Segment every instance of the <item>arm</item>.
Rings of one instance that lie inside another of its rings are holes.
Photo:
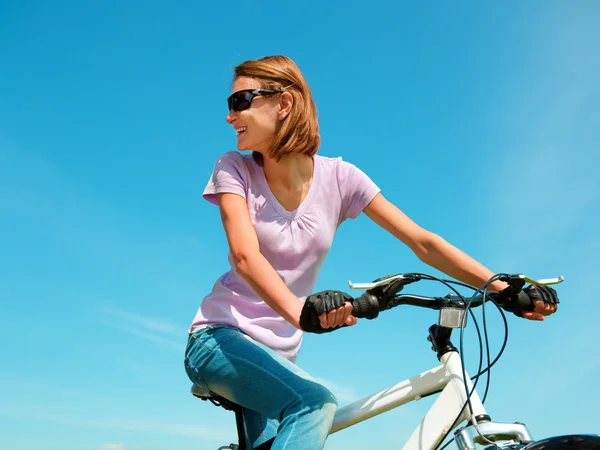
[[[297,328],[300,328],[299,319],[303,304],[288,288],[272,266],[260,252],[258,239],[249,215],[247,203],[243,197],[230,193],[223,193],[218,195],[221,216],[236,270],[268,305],[285,319]]]
[[[421,261],[445,273],[450,276],[473,286],[480,286],[495,274],[464,253],[447,242],[439,236],[419,226],[399,209],[379,193],[364,210],[365,214],[380,226],[396,237],[409,247]],[[496,282],[490,288],[500,291],[506,287],[506,283]]]
[[[219,197],[219,205],[223,224],[237,272],[245,279],[252,288],[270,307],[298,329],[302,329],[300,325],[300,315],[304,304],[290,291],[273,267],[260,251],[258,239],[248,211],[248,207],[245,199],[237,194],[229,193],[221,193]],[[346,304],[345,306],[322,314],[319,318],[322,327],[328,328],[344,324],[351,325],[356,324],[356,319],[350,315],[352,308],[350,304]]]
[[[417,257],[422,261],[454,278],[473,286],[480,286],[492,277],[494,273],[437,235],[420,227],[393,204],[384,198],[382,194],[378,194],[364,210],[365,214],[380,226],[396,237],[413,250]],[[543,315],[551,314],[556,309],[540,302],[534,302],[535,311],[523,313],[524,318],[536,320],[543,320]],[[507,284],[499,280],[490,285],[491,289],[499,292],[506,288]]]

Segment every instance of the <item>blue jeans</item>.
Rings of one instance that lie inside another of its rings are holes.
[[[337,406],[337,400],[329,390],[314,380],[297,366],[267,347],[255,341],[238,329],[223,325],[212,325],[189,336],[185,356],[185,369],[191,381],[243,407],[245,423],[251,446],[255,447],[276,436],[271,450],[313,450],[322,449],[331,427]]]

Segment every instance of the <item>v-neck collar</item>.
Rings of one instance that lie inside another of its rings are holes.
[[[318,157],[314,154],[313,159],[313,175],[309,189],[306,196],[297,208],[292,211],[285,209],[277,199],[271,190],[266,178],[263,167],[259,165],[251,158],[253,166],[260,176],[257,177],[263,191],[268,200],[280,215],[288,219],[296,219],[302,216],[310,205],[318,189],[318,185],[320,181],[320,162]]]

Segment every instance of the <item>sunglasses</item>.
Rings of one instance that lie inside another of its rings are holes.
[[[232,110],[236,112],[239,112],[250,108],[253,99],[258,96],[264,96],[278,94],[282,92],[281,90],[248,89],[244,89],[246,90],[241,90],[234,93],[227,99],[228,106],[230,111]]]

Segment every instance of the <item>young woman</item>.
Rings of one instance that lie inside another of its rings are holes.
[[[212,290],[204,299],[191,326],[185,357],[186,372],[193,382],[242,406],[252,445],[256,446],[276,436],[272,449],[321,449],[329,432],[337,406],[335,397],[296,365],[295,360],[302,338],[301,316],[305,298],[312,293],[322,264],[339,225],[348,218],[355,218],[362,212],[405,244],[424,262],[457,279],[475,286],[481,285],[492,276],[492,272],[438,236],[420,227],[384,198],[376,184],[358,168],[340,158],[330,158],[317,155],[320,139],[315,107],[309,87],[295,63],[285,56],[273,56],[242,63],[234,69],[232,93],[228,100],[229,111],[226,120],[237,132],[237,150],[252,150],[252,155],[229,151],[218,159],[204,193],[205,199],[218,206],[229,245],[230,270],[217,280]],[[320,326],[325,329],[357,323],[350,304],[342,302],[340,308],[331,303],[319,317]],[[526,319],[541,320],[556,310],[557,296],[550,290],[544,292],[547,301],[534,300],[534,310],[521,313]],[[500,292],[507,286],[497,281],[491,288]]]

